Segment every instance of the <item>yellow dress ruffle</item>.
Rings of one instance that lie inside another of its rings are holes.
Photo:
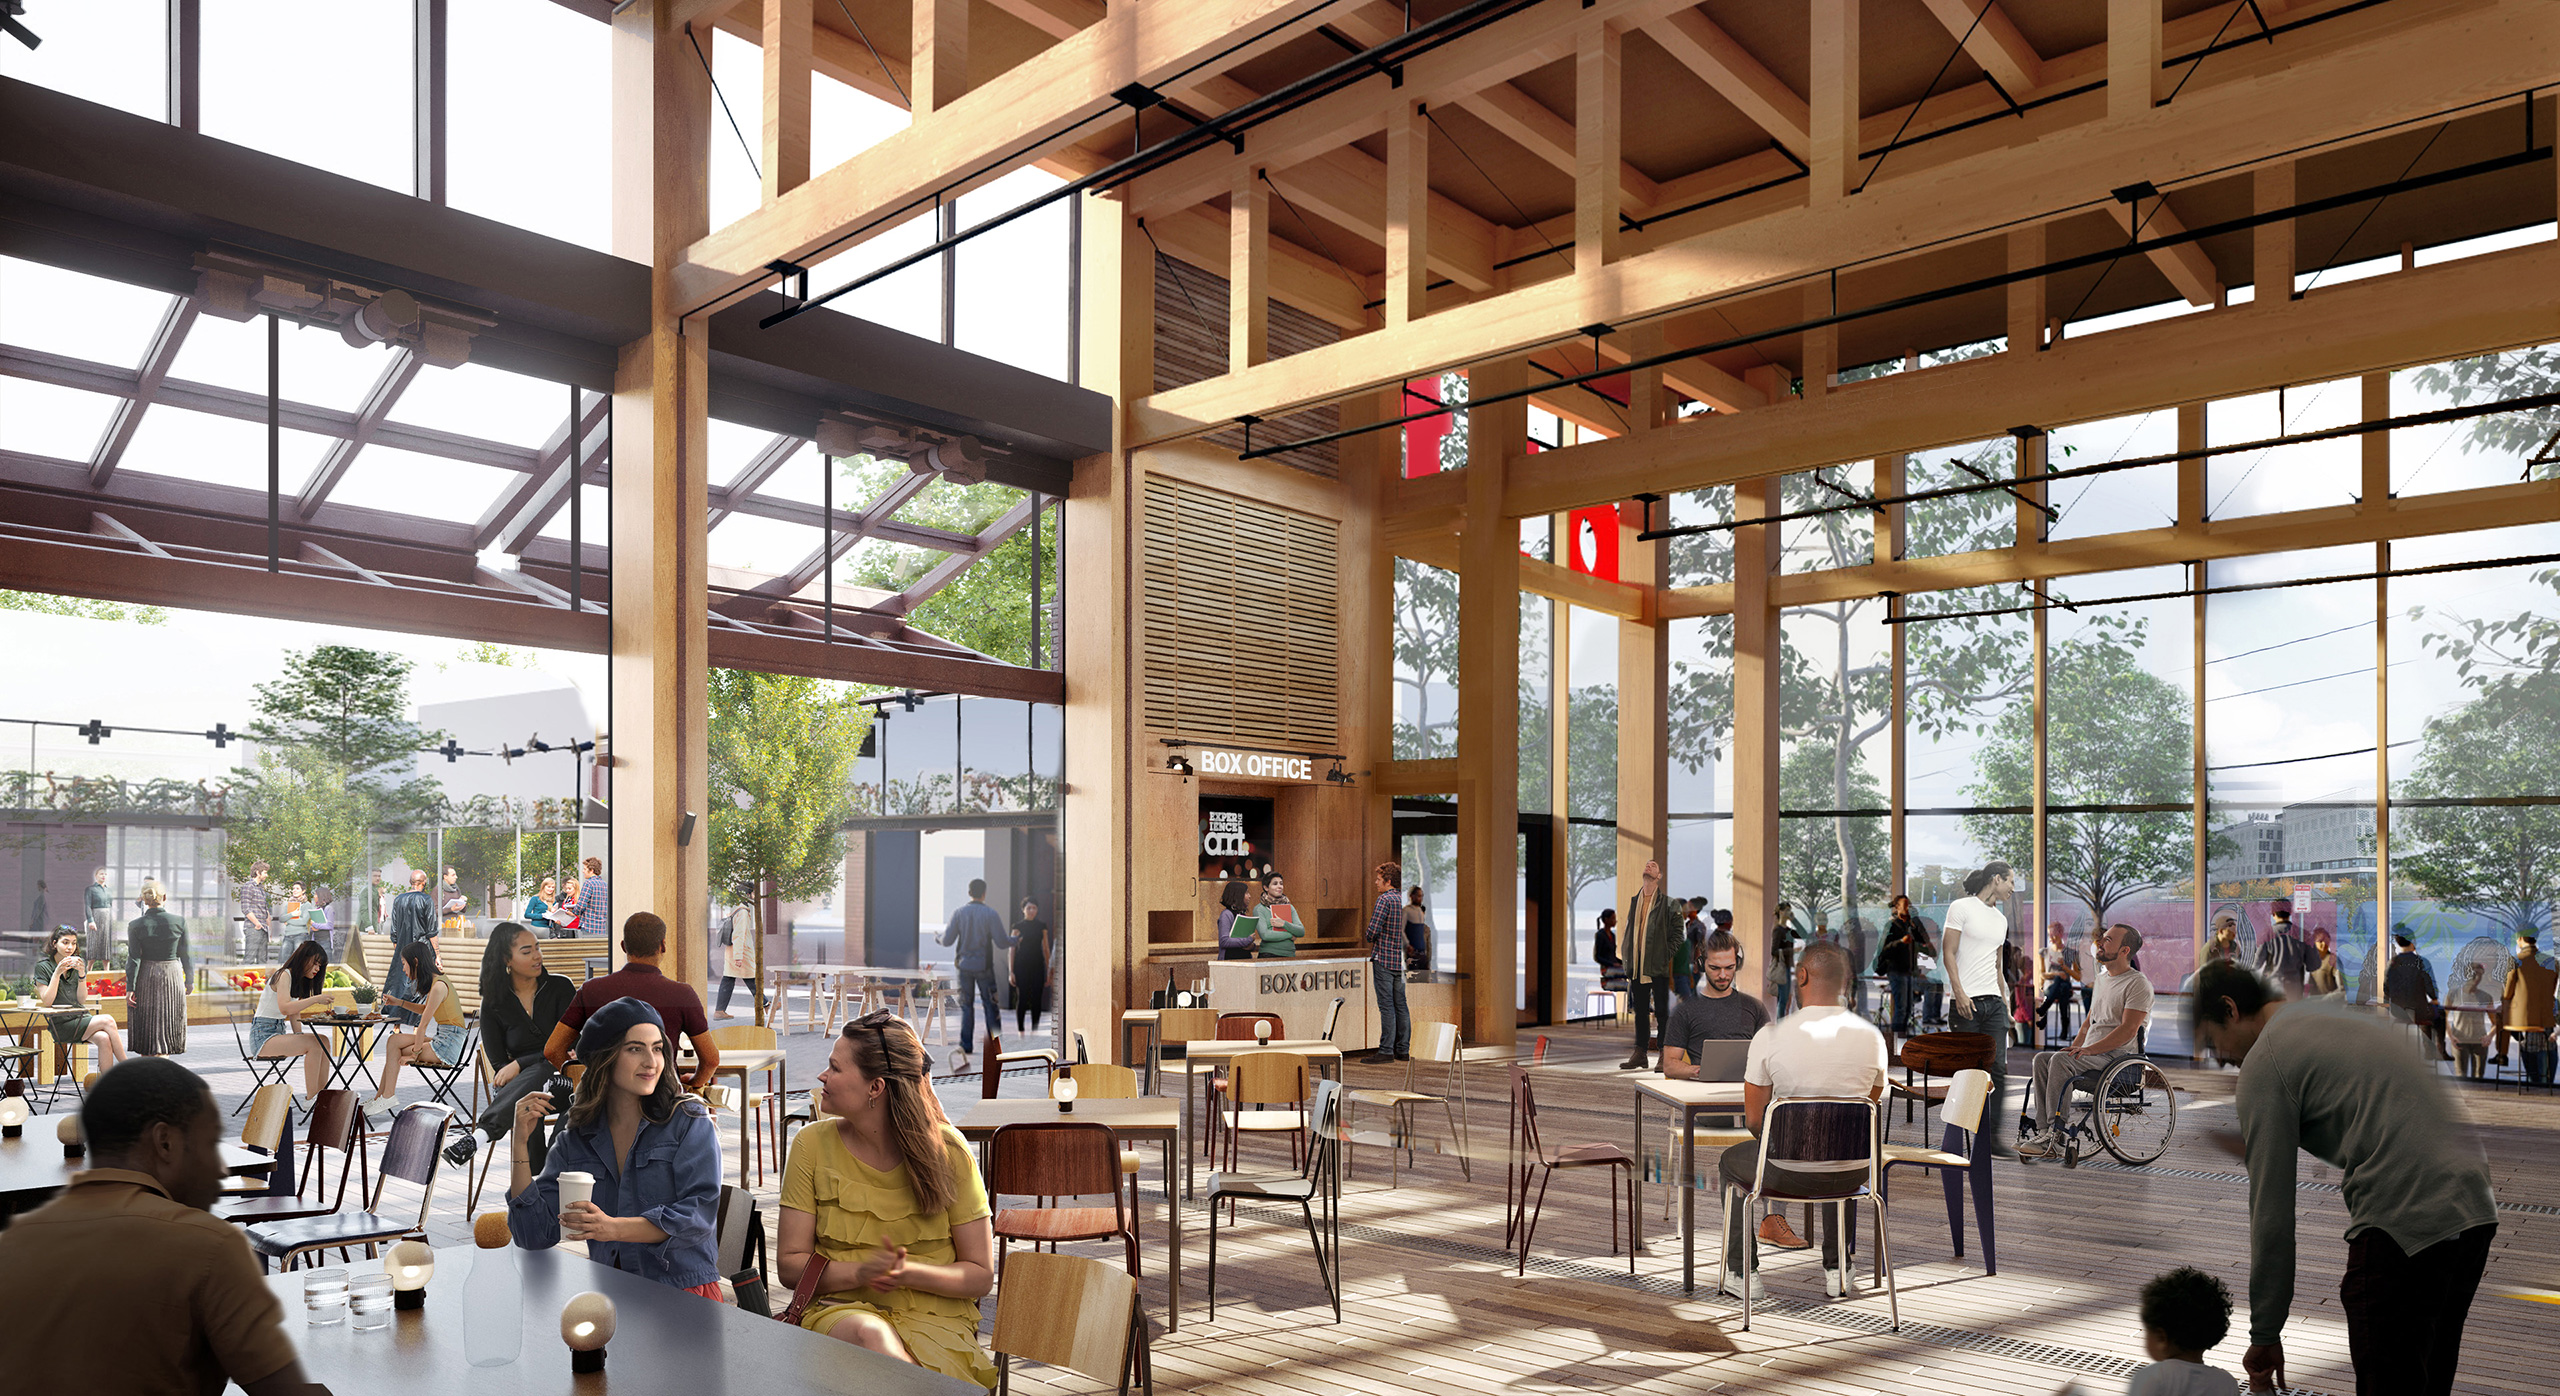
[[[885,1173],[867,1166],[844,1146],[837,1129],[830,1123],[804,1129],[794,1138],[783,1181],[781,1205],[813,1216],[816,1252],[823,1260],[858,1262],[883,1243],[905,1246],[912,1261],[947,1265],[956,1259],[952,1230],[991,1214],[972,1151],[954,1130],[945,1134],[956,1186],[952,1205],[942,1213],[919,1212],[903,1166]],[[900,1289],[882,1293],[847,1292],[818,1295],[801,1318],[803,1327],[823,1334],[847,1314],[862,1310],[887,1320],[919,1365],[991,1388],[997,1383],[997,1369],[978,1337],[981,1313],[975,1300]]]

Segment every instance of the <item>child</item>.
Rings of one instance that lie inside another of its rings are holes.
[[[2139,1314],[2144,1327],[2146,1352],[2155,1362],[2135,1374],[2127,1388],[2128,1396],[2236,1396],[2240,1388],[2230,1373],[2201,1364],[2203,1353],[2226,1338],[2232,1306],[2226,1287],[2217,1277],[2182,1266],[2153,1279],[2140,1291]]]

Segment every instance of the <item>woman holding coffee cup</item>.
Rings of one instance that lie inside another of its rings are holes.
[[[683,1094],[676,1081],[664,1022],[650,1005],[628,996],[601,1007],[581,1025],[575,1057],[585,1068],[540,1177],[533,1174],[525,1141],[553,1105],[548,1093],[530,1093],[517,1103],[509,1187],[509,1230],[517,1245],[540,1250],[566,1239],[586,1242],[592,1260],[718,1301],[721,1297],[715,1254],[714,1222],[721,1190],[721,1154],[707,1106]]]

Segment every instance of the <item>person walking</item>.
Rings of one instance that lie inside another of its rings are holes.
[[[2085,1073],[2102,1073],[2115,1062],[2137,1054],[2140,1035],[2153,1007],[2154,992],[2146,977],[2132,968],[2131,959],[2144,940],[2137,929],[2123,923],[2097,932],[2090,951],[2101,970],[2092,1005],[2080,1032],[2067,1049],[2037,1052],[2032,1066],[2029,1122],[2041,1127],[2040,1137],[2020,1142],[2018,1152],[2026,1158],[2045,1158],[2058,1150],[2069,1081]]]
[[[2513,1038],[2520,1047],[2525,1080],[2532,1085],[2549,1085],[2553,1080],[2555,984],[2560,984],[2560,975],[2537,956],[2537,938],[2531,931],[2519,931],[2515,938],[2517,954],[2505,973],[2501,994],[2501,1039]],[[2502,1066],[2506,1055],[2502,1048],[2500,1055]]]
[[[2394,1021],[2419,1026],[2436,1052],[2438,1060],[2452,1060],[2451,1054],[2444,1050],[2445,1014],[2439,999],[2439,988],[2429,961],[2415,951],[2413,939],[2403,926],[2395,929],[2393,938],[2397,948],[2384,973],[2383,996]]]
[[[1362,1060],[1366,1064],[1382,1065],[1409,1060],[1412,1026],[1405,976],[1405,936],[1400,892],[1402,868],[1393,861],[1378,864],[1373,875],[1373,907],[1365,929],[1373,991],[1380,1020],[1377,1047]]]
[[[1643,867],[1638,891],[1630,900],[1625,922],[1627,974],[1634,1007],[1634,1039],[1630,1057],[1621,1063],[1621,1070],[1643,1070],[1648,1068],[1653,1045],[1648,1032],[1654,1022],[1668,1028],[1670,986],[1675,967],[1675,949],[1681,938],[1681,904],[1662,894],[1663,871],[1659,860],[1649,860]]]
[[[427,890],[430,875],[422,869],[410,873],[409,890],[393,898],[388,919],[388,935],[391,940],[390,963],[382,970],[383,980],[379,988],[382,999],[409,999],[416,994],[404,962],[406,946],[437,936],[434,903]],[[386,1004],[381,1011],[396,1024],[415,1027],[419,1020],[413,1012]]]
[[[251,863],[249,879],[238,886],[236,896],[243,927],[243,957],[254,963],[265,960],[272,916],[272,888],[268,885],[269,865],[264,859]]]
[[[2006,1062],[2012,1013],[2005,991],[2002,950],[2007,944],[2008,919],[2000,909],[2015,889],[2011,865],[1996,859],[1965,878],[1966,895],[1949,906],[1941,932],[1950,1006],[1962,1030],[1986,1034],[1991,1040],[1989,1108],[1985,1110],[1979,1141],[1994,1157],[2016,1157],[2004,1135]]]
[[[2429,1064],[2406,1051],[2393,1027],[2331,1001],[2285,1002],[2265,980],[2232,963],[2209,963],[2199,972],[2191,1006],[2193,1041],[2239,1069],[2235,1108],[2250,1184],[2250,1345],[2242,1359],[2254,1392],[2287,1386],[2282,1334],[2295,1298],[2298,1157],[2303,1151],[2338,1170],[2348,1216],[2346,1265],[2339,1292],[2359,1396],[2446,1396],[2452,1390],[2465,1322],[2497,1231],[2496,1206],[2484,1158]]]
[[[1773,908],[1774,923],[1771,931],[1772,967],[1769,986],[1776,1013],[1782,1016],[1791,1011],[1793,1004],[1793,972],[1799,945],[1806,937],[1795,921],[1791,903],[1782,901]]]
[[[1891,1033],[1897,1038],[1911,1035],[1913,1005],[1927,983],[1921,971],[1921,959],[1931,953],[1932,944],[1924,923],[1916,914],[1909,896],[1895,895],[1890,904],[1890,916],[1874,966],[1877,971],[1886,976],[1891,994]]]
[[[2050,924],[2048,943],[2041,955],[2040,971],[2043,979],[2043,993],[2038,1009],[2039,1028],[2047,1044],[2071,1036],[2071,1004],[2084,978],[2080,953],[2069,946],[2064,923],[2057,921]],[[2060,1019],[2059,1031],[2054,1031],[2052,1019],[2058,1012]]]
[[[1010,973],[1018,1035],[1037,1029],[1048,1007],[1049,925],[1041,916],[1038,901],[1026,896],[1020,903],[1021,916],[1012,926],[1012,950]]]
[[[2226,913],[2217,916],[2205,950],[2204,961],[2209,962],[2218,960],[2237,962],[2239,955],[2236,917]]]
[[[112,896],[108,886],[110,870],[104,867],[94,869],[92,884],[84,889],[85,915],[88,930],[84,940],[104,960],[113,961]]]
[[[2298,999],[2304,996],[2306,982],[2316,961],[2310,943],[2297,933],[2293,919],[2293,904],[2289,898],[2277,898],[2270,904],[2271,922],[2268,935],[2260,943],[2254,958],[2254,966],[2260,973],[2271,975],[2282,984],[2288,997]]]
[[[2312,931],[2313,966],[2306,982],[2307,990],[2314,996],[2340,997],[2344,989],[2341,967],[2334,951],[2331,933],[2325,929]]]
[[[975,1009],[983,1002],[990,1039],[997,1037],[1001,1023],[996,987],[996,952],[1011,945],[1001,916],[983,902],[988,884],[981,878],[968,882],[968,901],[954,912],[936,943],[953,948],[961,1011],[960,1045],[954,1057],[957,1069],[967,1070],[971,1049],[977,1045]]]
[[[192,979],[191,954],[185,922],[165,910],[166,891],[156,879],[145,881],[138,898],[146,910],[127,927],[127,942],[130,955],[127,992],[128,1041],[131,1052],[145,1056],[179,1056],[186,1052],[187,996]]]

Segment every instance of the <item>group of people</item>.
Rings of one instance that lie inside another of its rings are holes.
[[[2503,1068],[2519,1057],[2524,1079],[2535,1085],[2551,1084],[2560,1051],[2555,1049],[2555,1018],[2560,1018],[2560,964],[2539,950],[2539,933],[2529,926],[2514,932],[2512,958],[2501,968],[2477,960],[2458,969],[2459,982],[2448,992],[2441,992],[2432,964],[2419,953],[2405,928],[2395,931],[2395,953],[2385,972],[2381,992],[2393,1018],[2421,1029],[2437,1060],[2455,1062],[2457,1071],[2475,1080],[2485,1074],[2492,1059]],[[2489,988],[2493,967],[2497,976],[2495,994]]]
[[[1035,898],[1025,897],[1020,904],[1021,915],[1010,928],[986,901],[986,880],[973,878],[967,885],[968,900],[954,912],[936,942],[952,949],[961,1010],[960,1046],[954,1056],[957,1068],[967,1069],[971,1045],[977,1043],[976,1010],[983,1003],[989,1038],[996,1038],[1001,1026],[998,980],[1001,975],[1015,1002],[1017,1033],[1036,1029],[1047,1007],[1052,932]]]

